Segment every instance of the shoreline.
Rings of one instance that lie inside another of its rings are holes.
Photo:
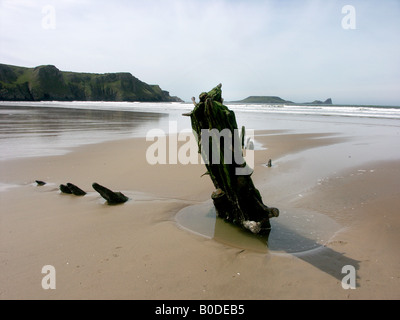
[[[400,297],[399,257],[398,250],[400,218],[396,210],[399,206],[399,160],[372,162],[366,161],[364,166],[345,166],[341,171],[322,177],[320,182],[311,176],[310,180],[297,183],[297,178],[304,179],[303,160],[286,158],[287,154],[298,155],[303,151],[327,147],[335,149],[346,140],[327,134],[293,134],[256,132],[256,140],[268,148],[255,152],[254,184],[260,191],[266,205],[318,212],[334,220],[342,226],[322,247],[302,253],[260,253],[250,249],[242,249],[180,229],[175,223],[175,215],[183,208],[208,201],[214,188],[208,177],[199,178],[204,172],[204,165],[148,165],[145,158],[145,149],[152,143],[138,137],[77,147],[67,154],[2,162],[0,182],[18,186],[0,192],[2,205],[0,243],[1,258],[0,299],[264,299],[396,299]],[[97,182],[116,191],[121,191],[132,199],[121,206],[107,206],[90,187],[92,182]],[[341,287],[341,267],[353,263],[357,273],[357,290],[346,290]],[[43,290],[40,284],[43,276],[40,271],[43,265],[54,265],[57,271],[57,290]],[[58,193],[58,184],[71,182],[89,192],[83,198]],[[50,183],[40,188],[33,184],[36,178]],[[271,157],[273,165],[270,169],[263,165]],[[374,240],[368,241],[372,232]]]

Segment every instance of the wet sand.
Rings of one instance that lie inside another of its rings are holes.
[[[362,164],[342,161],[339,165],[328,158],[323,161],[332,171],[322,168],[308,168],[306,155],[323,150],[340,150],[339,145],[347,139],[324,133],[298,134],[265,131],[257,133],[256,140],[268,149],[255,150],[255,170],[252,177],[266,204],[281,209],[281,216],[271,221],[272,230],[268,240],[273,248],[266,251],[260,240],[257,246],[230,240],[231,231],[215,233],[213,237],[206,237],[183,228],[176,221],[177,212],[189,206],[207,204],[214,188],[208,176],[200,177],[205,171],[204,165],[149,165],[144,154],[151,143],[139,138],[107,142],[79,147],[65,155],[19,159],[2,162],[0,179],[2,183],[0,245],[0,299],[325,299],[400,299],[400,257],[398,253],[400,220],[400,159],[367,161]],[[131,199],[123,205],[109,206],[90,186],[94,182],[124,193]],[[41,285],[43,265],[53,265],[56,270],[56,290],[44,290]],[[341,283],[344,276],[341,272],[344,265],[353,265],[357,276],[356,289],[343,289]],[[57,187],[68,182],[74,183],[89,193],[83,197],[61,194]],[[325,226],[323,220],[334,223],[327,234],[317,239],[311,233]],[[291,250],[299,239],[304,240],[306,250]],[[36,186],[35,179],[49,182],[44,186]],[[310,237],[296,229],[296,225],[310,232]],[[273,167],[264,166],[271,157]],[[279,246],[280,239],[287,241],[285,246]]]

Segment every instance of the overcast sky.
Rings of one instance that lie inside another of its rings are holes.
[[[275,0],[223,0],[219,1],[197,0],[143,0],[137,1],[111,0],[0,0],[0,63],[31,67],[47,64],[52,64],[64,71],[105,73],[110,72],[129,72],[146,83],[159,84],[161,88],[187,101],[221,82],[225,100],[239,100],[251,95],[275,95],[291,101],[302,102],[332,98],[335,104],[369,104],[400,105],[400,0],[394,0],[314,0]],[[346,5],[351,5],[354,11],[345,10]]]

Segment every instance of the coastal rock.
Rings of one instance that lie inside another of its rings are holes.
[[[115,192],[105,187],[100,185],[97,183],[93,183],[92,186],[107,202],[107,203],[112,205],[115,204],[120,204],[125,202],[129,200],[130,199],[120,192]]]
[[[320,105],[332,105],[332,100],[333,99],[329,98],[324,101],[318,100],[314,100],[313,102],[307,103],[305,104]]]
[[[46,184],[46,182],[39,180],[35,180],[35,182],[36,182],[38,186],[42,186]]]
[[[282,98],[275,96],[250,96],[246,98],[238,101],[231,101],[234,103],[255,104],[263,104],[284,105],[290,105],[294,104],[307,105],[332,105],[332,100],[333,99],[329,98],[324,101],[319,100],[315,100],[311,102],[300,103],[282,99]]]
[[[260,104],[258,103],[267,104],[293,104],[293,102],[291,101],[285,100],[279,97],[275,96],[250,96],[242,100],[236,101],[233,102],[238,103],[246,103],[253,104],[251,103]]]

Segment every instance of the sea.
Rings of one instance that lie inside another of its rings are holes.
[[[172,131],[191,130],[190,118],[182,115],[194,109],[193,103],[158,103],[136,102],[62,102],[58,101],[28,102],[10,102],[0,101],[0,161],[24,157],[32,157],[48,155],[60,155],[71,151],[73,147],[106,141],[135,137],[146,137],[152,129],[162,130],[167,134]],[[376,134],[384,135],[391,139],[400,139],[400,107],[377,106],[326,105],[322,106],[250,104],[226,103],[227,107],[234,111],[239,128],[244,125],[246,129],[284,132],[308,133],[327,132],[359,136],[373,140]]]

